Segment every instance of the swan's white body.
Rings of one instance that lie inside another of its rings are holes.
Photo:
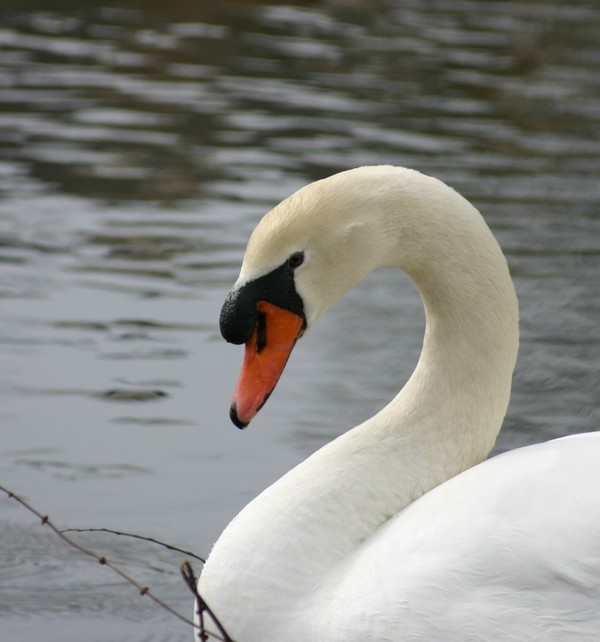
[[[308,326],[374,267],[394,265],[404,269],[418,286],[425,306],[427,325],[421,357],[413,375],[394,400],[374,417],[325,446],[257,497],[229,525],[213,549],[198,585],[201,593],[236,642],[344,642],[587,641],[600,640],[600,434],[581,435],[514,451],[481,463],[492,448],[507,408],[518,345],[518,311],[515,293],[502,252],[478,212],[465,199],[439,181],[402,168],[372,167],[352,170],[309,185],[282,203],[264,218],[250,239],[236,288],[264,275],[301,249],[307,258],[295,275],[296,288],[304,303]]]

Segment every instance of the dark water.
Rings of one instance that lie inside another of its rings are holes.
[[[446,180],[474,202],[485,215],[507,253],[521,301],[523,338],[512,403],[497,450],[598,428],[600,373],[600,81],[600,7],[594,2],[425,1],[221,2],[121,0],[112,4],[79,0],[2,0],[0,10],[0,480],[65,526],[100,526],[145,533],[203,553],[238,509],[271,481],[324,442],[372,414],[399,389],[417,360],[423,328],[420,304],[411,284],[394,272],[375,273],[301,342],[275,395],[250,430],[240,434],[228,423],[227,406],[242,354],[220,340],[216,323],[221,302],[234,279],[248,233],[265,210],[302,184],[354,165],[388,163],[411,166]],[[12,501],[0,498],[0,638],[4,641],[184,641],[192,632],[142,599],[108,572],[63,545]],[[96,535],[84,538],[189,615],[192,601],[177,578],[178,556],[137,542]]]

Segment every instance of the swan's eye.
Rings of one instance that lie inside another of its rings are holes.
[[[287,267],[293,270],[300,266],[304,260],[304,252],[295,252],[288,258],[287,263]]]

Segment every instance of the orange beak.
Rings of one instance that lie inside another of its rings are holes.
[[[265,403],[276,385],[298,338],[303,334],[304,320],[294,313],[264,301],[259,301],[257,305],[258,320],[251,337],[245,345],[245,353],[241,372],[231,401],[230,416],[234,424],[240,428],[245,428]]]

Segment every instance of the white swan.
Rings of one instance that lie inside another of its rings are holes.
[[[518,345],[518,305],[504,256],[481,216],[463,197],[439,181],[407,169],[382,166],[349,170],[303,188],[266,215],[251,236],[238,280],[224,305],[220,325],[226,340],[247,345],[244,364],[233,401],[232,418],[241,428],[249,422],[273,389],[297,337],[339,298],[377,266],[398,266],[406,271],[420,290],[426,313],[426,331],[421,357],[410,380],[393,400],[374,417],[325,446],[261,494],[232,521],[214,547],[199,581],[199,590],[236,642],[569,641],[600,641],[600,433],[580,435],[513,451],[481,463],[492,448],[506,410]]]

